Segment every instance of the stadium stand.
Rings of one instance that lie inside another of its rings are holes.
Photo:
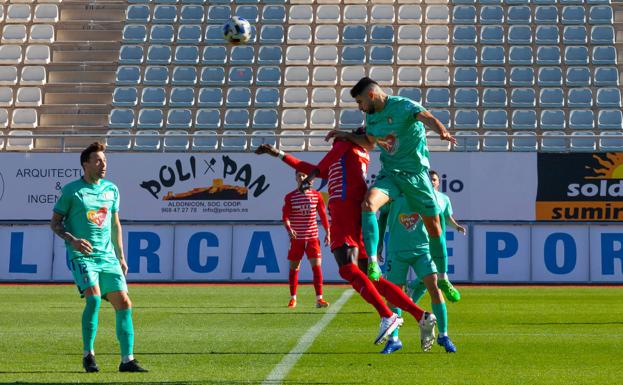
[[[0,85],[0,137],[5,150],[43,150],[72,148],[93,140],[79,135],[106,136],[110,148],[121,151],[251,150],[261,143],[274,143],[288,150],[325,150],[322,137],[329,129],[353,129],[364,122],[347,90],[364,74],[375,78],[390,94],[405,95],[423,103],[459,137],[459,145],[431,144],[433,150],[530,151],[564,151],[623,150],[619,134],[623,132],[621,71],[623,31],[623,3],[606,0],[234,0],[142,0],[89,2],[81,0],[7,1],[1,8]],[[224,43],[220,26],[233,15],[245,17],[253,26],[249,44],[235,47]]]

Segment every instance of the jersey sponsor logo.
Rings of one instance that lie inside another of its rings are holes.
[[[402,225],[406,230],[410,231],[414,230],[418,222],[420,217],[419,214],[415,213],[413,214],[400,214],[399,216],[399,220]]]
[[[397,148],[398,142],[398,141],[395,135],[391,134],[390,134],[386,136],[387,137],[377,139],[377,142],[381,148],[382,147],[387,153],[393,154]]]
[[[108,209],[105,207],[103,207],[97,210],[91,210],[87,212],[87,217],[89,221],[95,224],[99,227],[102,227],[104,223],[106,220],[108,213]]]

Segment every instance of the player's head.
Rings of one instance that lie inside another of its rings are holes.
[[[302,182],[307,178],[307,175],[304,173],[297,171],[295,171],[295,179],[297,183],[297,184],[300,188]]]
[[[431,182],[433,186],[436,191],[439,190],[439,186],[440,182],[439,174],[435,171],[433,170],[429,170],[429,175]]]
[[[80,161],[84,171],[85,179],[95,181],[104,178],[106,171],[106,158],[104,153],[105,149],[105,145],[99,142],[94,142],[81,152]]]
[[[350,95],[354,98],[358,105],[358,109],[369,114],[373,114],[377,111],[379,103],[383,103],[384,97],[384,93],[376,81],[368,77],[365,77],[360,79],[350,91]]]

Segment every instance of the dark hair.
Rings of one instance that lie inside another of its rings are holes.
[[[438,180],[439,178],[439,174],[434,170],[429,170],[429,177],[433,178],[432,177],[433,175],[437,176]]]
[[[365,135],[366,131],[366,130],[365,126],[362,126],[352,130],[352,134],[353,133],[357,135]]]
[[[351,97],[355,98],[356,97],[360,95],[365,91],[367,87],[373,84],[378,86],[378,83],[374,80],[368,77],[363,77],[351,88],[350,93]]]
[[[83,150],[80,156],[80,159],[81,165],[88,162],[90,157],[91,153],[97,152],[101,152],[105,151],[105,145],[99,142],[95,142],[91,144],[87,147],[87,148]]]

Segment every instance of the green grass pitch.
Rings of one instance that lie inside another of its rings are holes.
[[[116,371],[120,360],[115,336],[114,313],[108,303],[103,303],[95,354],[103,372],[92,374],[82,373],[80,321],[83,303],[72,285],[61,286],[0,286],[0,383],[42,384],[47,383],[184,384],[260,384],[306,332],[323,317],[325,309],[315,309],[312,286],[302,286],[299,291],[299,306],[294,310],[287,309],[288,286],[130,286],[135,309],[136,358],[152,372],[145,374],[121,374]],[[430,353],[420,352],[417,323],[408,315],[400,332],[405,346],[403,350],[388,356],[377,354],[381,347],[371,344],[378,330],[378,317],[358,295],[352,296],[301,357],[284,379],[284,384],[556,384],[621,384],[621,349],[623,345],[623,288],[600,287],[584,288],[464,287],[461,303],[449,305],[449,331],[458,349],[457,354],[446,354],[436,345]],[[325,297],[333,303],[349,287],[343,286],[325,286]],[[430,308],[428,296],[423,298],[424,307]]]

